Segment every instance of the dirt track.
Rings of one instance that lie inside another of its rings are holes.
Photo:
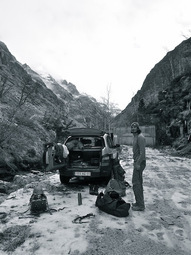
[[[95,205],[96,196],[89,195],[89,188],[87,184],[80,184],[64,186],[59,183],[59,179],[57,174],[52,174],[40,177],[49,199],[50,207],[57,209],[66,206],[64,210],[58,211],[50,215],[44,214],[38,218],[18,220],[21,211],[24,211],[26,202],[32,189],[26,189],[32,187],[32,183],[23,186],[25,187],[15,194],[10,194],[16,196],[12,203],[12,209],[8,199],[1,204],[1,209],[6,210],[8,216],[4,220],[6,223],[1,224],[2,232],[9,226],[13,226],[18,224],[22,225],[29,226],[30,233],[21,244],[9,253],[5,252],[2,241],[0,247],[3,254],[54,255],[64,254],[81,255],[140,255],[191,255],[191,188],[190,184],[191,178],[191,169],[190,171],[191,159],[172,157],[153,149],[147,148],[147,166],[144,172],[144,189],[146,209],[144,212],[140,212],[130,211],[130,215],[125,218],[119,218],[112,216],[100,211]],[[121,163],[126,172],[126,180],[131,183],[132,169],[132,155],[131,148],[124,147],[121,156]],[[72,220],[78,215],[84,215],[88,213],[92,213],[96,216],[87,220],[85,224],[72,224]],[[134,198],[132,188],[128,188],[124,200],[131,203],[134,202]],[[83,204],[80,206],[77,205],[77,193],[82,192]],[[103,190],[104,186],[101,186],[99,191]],[[20,209],[17,208],[19,203]]]
[[[144,188],[146,208],[145,212],[138,212],[130,211],[130,216],[125,219],[120,219],[110,216],[110,225],[106,228],[102,228],[103,218],[100,216],[98,221],[94,221],[90,226],[90,234],[88,235],[90,242],[88,250],[83,255],[96,254],[115,255],[119,254],[134,255],[142,254],[147,255],[159,255],[163,254],[182,255],[191,254],[191,189],[190,185],[191,175],[190,165],[191,161],[188,159],[171,157],[156,150],[147,149],[147,167],[144,173]],[[126,171],[126,179],[131,181],[132,169],[131,149],[128,154],[124,148],[122,156],[122,164]],[[125,200],[129,202],[133,202],[133,196],[132,189],[128,189]]]

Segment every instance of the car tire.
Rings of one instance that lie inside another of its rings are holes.
[[[112,176],[108,176],[110,177],[105,177],[104,179],[104,183],[107,185],[110,180],[111,180]]]
[[[67,176],[60,175],[60,182],[63,184],[68,184],[70,180],[70,177],[65,177]]]

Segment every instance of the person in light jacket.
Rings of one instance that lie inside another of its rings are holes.
[[[143,211],[145,208],[144,200],[143,187],[143,170],[145,169],[146,165],[146,157],[145,148],[146,144],[144,135],[141,132],[138,122],[133,122],[131,125],[131,132],[133,135],[133,154],[134,166],[132,180],[133,190],[136,202],[132,204],[132,210],[137,211]]]

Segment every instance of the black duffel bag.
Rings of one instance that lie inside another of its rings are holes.
[[[100,209],[100,210],[112,215],[119,217],[125,217],[129,215],[130,203],[126,203],[115,190],[110,192],[106,192],[104,195],[102,192],[98,194],[95,205]]]

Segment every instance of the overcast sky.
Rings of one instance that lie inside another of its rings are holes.
[[[32,69],[50,73],[53,77],[65,79],[69,82],[75,84],[78,90],[94,97],[98,100],[102,97],[107,97],[107,88],[110,88],[110,95],[112,102],[118,104],[119,108],[123,110],[130,102],[132,97],[141,87],[146,76],[154,66],[157,63],[165,56],[167,52],[172,50],[186,38],[191,36],[191,0],[0,0],[0,40],[4,42],[10,51],[21,64],[27,63]]]

